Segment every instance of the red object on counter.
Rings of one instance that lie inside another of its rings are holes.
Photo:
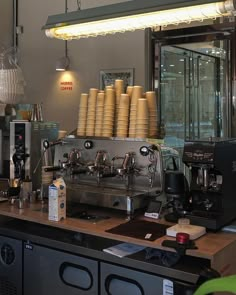
[[[183,244],[181,245],[188,244],[190,239],[190,235],[186,233],[182,233],[180,232],[176,234],[176,242],[179,244]]]

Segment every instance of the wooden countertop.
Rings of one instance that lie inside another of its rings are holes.
[[[89,221],[76,218],[67,218],[64,220],[57,222],[48,220],[48,215],[43,208],[41,203],[31,204],[25,205],[24,209],[18,209],[17,204],[11,205],[5,201],[0,204],[0,215],[16,218],[41,224],[59,228],[78,232],[125,242],[134,243],[148,247],[160,249],[172,250],[161,246],[163,240],[172,238],[165,236],[153,241],[149,241],[108,233],[107,230],[127,221],[125,217],[118,213],[109,214],[112,218],[101,220],[96,223]],[[215,256],[227,247],[234,243],[236,244],[236,234],[221,232],[216,233],[208,233],[195,241],[198,248],[197,250],[188,250],[187,254],[192,256],[210,259],[213,260]],[[145,219],[143,216],[139,218]]]

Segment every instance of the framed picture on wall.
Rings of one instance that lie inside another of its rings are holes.
[[[132,68],[130,69],[115,69],[101,70],[100,73],[100,89],[104,90],[106,86],[113,85],[116,79],[120,79],[124,80],[124,87],[126,91],[127,86],[131,86],[134,85],[134,69]]]

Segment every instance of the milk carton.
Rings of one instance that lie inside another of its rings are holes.
[[[49,194],[48,198],[49,202],[48,207],[48,214],[49,212],[48,218],[49,220],[58,221],[59,221],[66,218],[66,186],[64,181],[63,178],[59,178],[55,180],[54,180],[52,184],[49,187]]]

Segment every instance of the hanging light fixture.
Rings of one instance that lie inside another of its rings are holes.
[[[176,25],[183,23],[189,23],[195,21],[202,21],[206,19],[214,19],[223,16],[230,16],[235,15],[235,9],[234,0],[219,1],[205,0],[195,0],[191,1],[187,0],[135,0],[131,1],[93,8],[71,12],[63,14],[49,16],[46,24],[43,28],[48,37],[68,40],[99,36],[100,35],[113,34],[119,32],[131,31],[148,28],[154,28],[159,26]]]
[[[68,47],[67,40],[63,41],[65,42],[65,56],[64,56],[60,58],[56,61],[56,71],[66,71],[68,69],[70,62],[70,60],[68,56]],[[69,13],[68,12],[68,2],[69,1],[65,0],[65,14]]]
[[[67,41],[63,41],[65,42],[65,56],[64,56],[60,58],[56,61],[56,71],[66,71],[68,69],[70,62],[70,60],[68,56]]]

